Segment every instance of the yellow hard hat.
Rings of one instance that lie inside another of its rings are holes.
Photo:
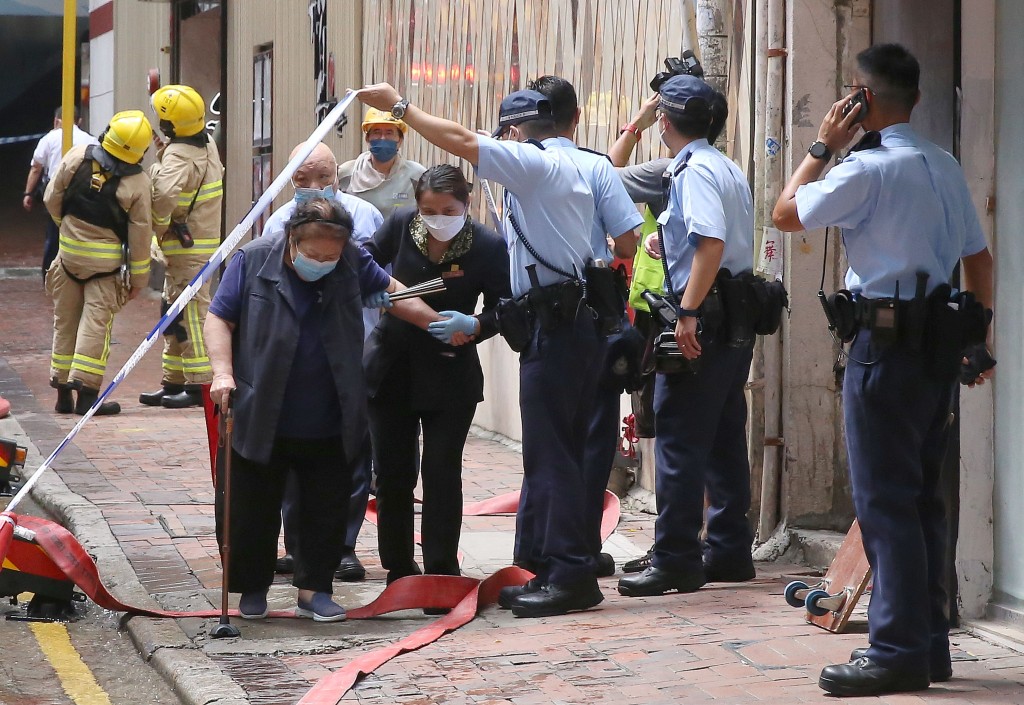
[[[405,122],[395,117],[389,112],[383,111],[370,107],[367,111],[361,126],[364,134],[368,133],[370,129],[373,125],[384,125],[397,127],[404,137],[408,128]]]
[[[165,132],[172,132],[168,136],[185,137],[197,134],[205,129],[205,104],[201,95],[193,88],[183,85],[167,85],[156,90],[151,97],[152,106]],[[172,129],[168,131],[164,123],[169,123]]]
[[[117,113],[112,118],[102,136],[102,148],[116,158],[130,164],[137,164],[143,157],[150,144],[153,132],[149,121],[141,110],[129,110]]]

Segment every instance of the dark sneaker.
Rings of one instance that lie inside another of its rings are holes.
[[[624,573],[637,573],[642,572],[652,566],[653,546],[644,556],[627,562],[623,564],[622,571]]]
[[[250,592],[242,594],[239,601],[239,612],[241,617],[248,620],[255,620],[264,619],[267,615],[269,611],[266,591],[261,591],[257,592]]]
[[[330,594],[323,592],[316,592],[308,603],[299,598],[295,611],[295,617],[311,618],[318,622],[334,622],[346,620],[346,612],[344,608],[333,601]]]

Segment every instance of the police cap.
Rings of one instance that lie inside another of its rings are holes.
[[[532,90],[521,90],[510,94],[503,99],[500,106],[498,128],[492,133],[492,137],[498,137],[510,126],[540,119],[549,119],[553,117],[549,99],[539,92]]]
[[[709,106],[715,93],[714,88],[702,79],[686,74],[672,76],[662,84],[660,91],[660,98],[659,108],[679,113],[683,112],[690,100],[699,99]]]

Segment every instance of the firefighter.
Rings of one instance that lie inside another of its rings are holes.
[[[169,140],[158,152],[157,161],[150,170],[153,206],[154,257],[165,261],[162,311],[166,312],[220,245],[222,220],[221,213],[223,167],[215,144],[205,130],[205,103],[197,91],[185,85],[168,85],[157,90],[152,97],[152,106],[159,120],[159,128]],[[141,404],[171,408],[184,408],[202,405],[201,386],[211,382],[212,371],[202,332],[210,301],[210,284],[208,280],[164,333],[161,388],[156,392],[140,394]]]
[[[115,114],[100,138],[100,145],[82,145],[72,148],[64,157],[46,189],[44,203],[59,227],[59,251],[47,274],[46,287],[54,302],[54,333],[51,364],[51,384],[57,391],[56,412],[83,415],[97,400],[106,369],[114,314],[129,300],[134,298],[147,284],[150,270],[151,208],[151,181],[139,164],[150,144],[153,129],[142,111],[132,110]],[[96,415],[118,414],[121,407],[115,402],[105,402],[97,408]],[[77,401],[72,394],[77,389]]]

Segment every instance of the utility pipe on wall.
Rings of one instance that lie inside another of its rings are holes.
[[[72,146],[74,119],[76,58],[77,8],[77,0],[64,0],[63,35],[62,92],[62,154],[66,154]]]

